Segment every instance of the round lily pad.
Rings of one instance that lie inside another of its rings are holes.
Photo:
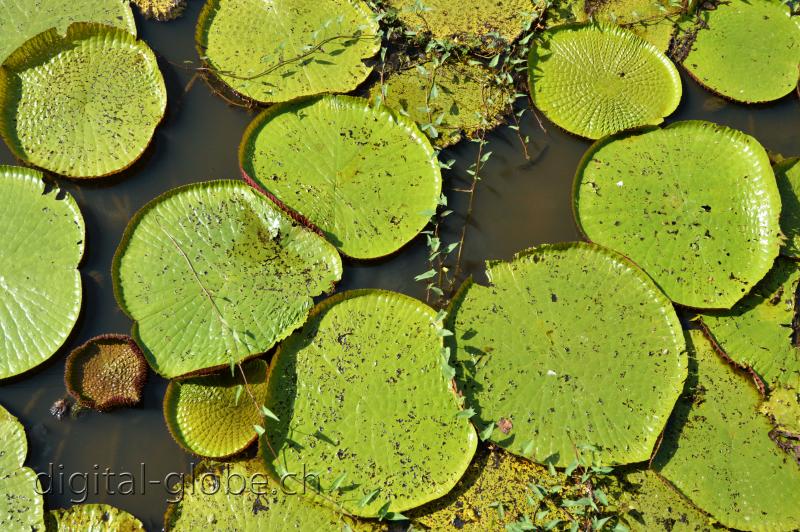
[[[780,218],[780,226],[786,240],[781,251],[782,255],[795,259],[800,259],[800,163],[800,158],[790,158],[782,161],[774,166],[774,170],[780,194],[782,207]]]
[[[692,77],[711,90],[727,98],[746,103],[765,102],[778,99],[794,91],[798,81],[798,66],[800,62],[800,20],[792,15],[788,5],[774,0],[730,0],[716,5],[714,9],[702,12],[705,23],[701,26],[683,64]]]
[[[27,41],[42,32],[54,28],[63,35],[72,22],[95,22],[121,28],[136,36],[135,21],[128,0],[35,0],[0,0],[0,65],[14,51]]]
[[[727,127],[700,121],[675,122],[664,128],[603,139],[591,147],[579,166],[574,187],[574,212],[579,227],[590,240],[618,251],[640,265],[674,302],[691,307],[729,309],[768,273],[777,255],[782,239],[779,226],[780,198],[768,157],[763,147],[752,137]]]
[[[341,276],[341,260],[336,250],[321,237],[299,226],[264,197],[244,183],[233,181],[211,181],[177,188],[155,199],[140,210],[129,223],[114,259],[112,270],[115,294],[120,307],[135,321],[132,334],[154,370],[168,378],[230,365],[262,353],[303,323],[313,303],[312,298],[330,289]]]
[[[124,30],[100,24],[73,23],[62,37],[54,28],[42,33],[28,41],[11,55],[0,70],[0,102],[4,111],[0,116],[0,134],[16,157],[22,160],[58,174],[78,178],[100,177],[118,172],[128,167],[139,158],[149,144],[156,127],[164,115],[167,97],[165,85],[154,54],[146,44]]]
[[[23,373],[50,358],[66,340],[78,317],[82,298],[82,287],[80,274],[77,269],[83,255],[85,231],[83,219],[75,200],[68,194],[59,195],[58,190],[46,191],[41,172],[20,167],[0,166],[0,234],[4,235],[0,240],[0,321],[0,379]]]
[[[375,517],[381,508],[397,513],[424,504],[449,492],[465,472],[476,449],[477,435],[466,417],[458,417],[459,404],[442,367],[442,330],[434,310],[415,299],[396,293],[377,290],[356,290],[333,296],[316,307],[305,326],[283,343],[271,362],[266,405],[280,420],[268,419],[262,452],[272,473],[290,486],[300,486],[304,472],[320,472],[316,480],[328,499],[353,515]]]
[[[681,98],[682,88],[678,71],[669,59],[656,47],[628,30],[616,26],[600,24],[558,26],[543,32],[532,46],[529,58],[529,81],[533,103],[556,125],[579,136],[596,139],[621,131],[647,125],[659,124],[677,108]]]
[[[435,211],[441,192],[441,175],[437,159],[428,140],[410,119],[396,115],[386,107],[372,107],[366,99],[344,96],[325,96],[272,107],[258,116],[246,131],[240,147],[239,158],[244,177],[285,207],[319,229],[345,255],[360,259],[381,257],[396,251],[420,232]]]
[[[129,513],[109,505],[101,504],[79,504],[67,509],[58,509],[48,512],[45,518],[46,530],[50,532],[71,532],[79,530],[85,532],[135,532],[139,531],[144,532],[144,527],[140,520]]]
[[[371,70],[362,60],[372,57],[380,48],[377,22],[362,0],[274,0],[266,3],[262,0],[207,0],[199,18],[196,33],[198,52],[215,75],[241,95],[265,103],[286,102],[303,96],[351,91],[367,78]]]
[[[259,409],[266,394],[266,384],[267,364],[261,360],[253,360],[241,368],[235,367],[233,376],[229,369],[220,374],[183,380],[174,380],[169,383],[164,399],[164,415],[169,429],[175,440],[186,450],[200,456],[215,458],[221,458],[233,455],[245,449],[256,440],[257,435],[253,427],[262,423],[262,416]],[[259,404],[253,404],[254,398]]]
[[[686,389],[673,414],[654,462],[654,467],[698,507],[709,513],[724,526],[742,530],[791,530],[800,527],[800,470],[791,458],[778,449],[768,435],[772,427],[769,421],[757,412],[761,397],[748,377],[735,371],[719,356],[699,331],[690,331],[690,375]]]
[[[140,401],[142,389],[147,375],[147,363],[140,349],[130,337],[123,335],[109,334],[95,337],[72,351],[67,359],[65,370],[65,381],[68,392],[83,406],[102,411],[117,407],[137,405]]]
[[[488,262],[487,275],[492,284],[484,286],[467,282],[451,306],[449,321],[467,405],[477,412],[476,422],[482,427],[482,436],[518,455],[540,462],[566,468],[575,458],[575,445],[592,445],[598,449],[597,462],[604,464],[625,464],[647,460],[682,389],[687,370],[683,334],[672,305],[646,274],[620,255],[596,245],[576,242],[536,247],[518,254],[512,262]]]
[[[0,405],[0,467],[0,530],[44,530],[43,492],[36,473],[23,465],[27,452],[27,443],[24,428],[17,419]]]

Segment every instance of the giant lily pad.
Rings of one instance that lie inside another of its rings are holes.
[[[372,56],[379,50],[378,25],[362,0],[276,0],[266,3],[262,0],[207,0],[198,21],[196,36],[199,53],[218,77],[237,92],[246,97],[266,103],[285,102],[299,97],[324,93],[349,92],[366,79],[371,70],[364,65],[363,60]]]
[[[729,309],[766,275],[779,251],[781,238],[779,224],[780,198],[766,151],[754,138],[733,129],[702,121],[676,122],[664,128],[599,140],[587,153],[577,171],[573,197],[576,222],[590,240],[617,250],[641,266],[674,302],[691,307]]]
[[[40,172],[18,167],[0,166],[0,244],[0,331],[0,379],[25,372],[50,358],[65,341],[78,318],[82,296],[81,278],[77,268],[83,254],[84,244],[84,222],[75,200],[67,193],[60,200],[56,189],[45,193],[45,186]]]
[[[5,530],[44,530],[44,517],[42,491],[38,478],[33,470],[23,466],[27,451],[27,443],[24,429],[17,419],[4,408],[0,406],[0,479],[0,529]]]
[[[266,382],[267,364],[260,360],[255,360],[235,370],[234,376],[227,370],[223,374],[194,378],[181,381],[174,380],[169,383],[164,399],[164,415],[170,431],[177,442],[188,451],[204,457],[223,458],[240,452],[256,440],[257,436],[253,425],[261,424],[262,416],[259,409],[266,394]]]
[[[265,198],[244,183],[232,181],[212,181],[177,188],[161,196],[141,209],[129,223],[115,257],[112,270],[115,292],[120,307],[134,319],[133,335],[154,370],[168,378],[231,364],[264,352],[304,322],[314,297],[331,288],[341,276],[341,260],[333,247],[315,234],[299,226]]]
[[[705,23],[700,28],[683,65],[694,78],[713,91],[733,100],[750,103],[776,100],[792,92],[798,84],[798,67],[800,63],[800,19],[791,15],[788,4],[772,0],[730,0],[719,4],[713,9],[703,13]]]
[[[290,210],[295,212],[320,229],[341,252],[353,258],[374,258],[392,253],[412,239],[427,223],[440,198],[441,178],[438,162],[429,142],[410,119],[393,114],[387,107],[372,107],[366,100],[347,96],[326,96],[273,107],[258,116],[245,133],[240,149],[240,163],[246,178]]]
[[[531,49],[529,60],[530,88],[534,104],[555,124],[574,134],[595,139],[617,132],[641,126],[659,124],[676,109],[681,97],[681,83],[677,69],[661,51],[628,30],[616,26],[591,24],[558,26],[543,32]]]
[[[588,243],[544,245],[521,253],[511,262],[490,262],[487,269],[490,286],[466,283],[451,310],[453,336],[468,405],[475,409],[483,427],[495,426],[489,439],[512,452],[539,462],[565,467],[575,459],[575,444],[588,444],[599,448],[598,462],[606,464],[626,464],[648,459],[686,379],[686,354],[680,323],[669,301],[640,269],[616,253]]]
[[[736,372],[718,355],[699,331],[691,331],[690,336],[690,379],[664,434],[664,439],[654,462],[655,468],[697,506],[709,513],[725,526],[743,530],[790,530],[800,527],[800,470],[790,457],[781,452],[769,438],[770,423],[756,411],[760,401],[759,393],[746,376]]]
[[[786,237],[786,241],[781,251],[783,255],[795,259],[800,259],[800,163],[800,158],[790,158],[782,161],[774,166],[775,173],[781,198],[782,208],[780,218],[780,227]]]
[[[0,70],[0,134],[16,156],[25,161],[54,172],[76,178],[98,177],[119,172],[137,160],[150,142],[156,127],[163,117],[167,98],[165,85],[152,50],[125,30],[99,24],[74,23],[63,37],[53,28],[28,41],[11,55]]]
[[[675,31],[675,22],[685,10],[689,1],[677,2],[673,0],[610,0],[599,2],[592,0],[585,0],[585,10],[589,12],[594,20],[612,23],[625,27],[645,40],[651,43],[666,54]]]
[[[0,0],[0,63],[4,62],[7,57],[29,39],[53,27],[61,34],[65,33],[69,25],[74,22],[95,22],[121,28],[136,36],[136,26],[128,0]]]
[[[281,421],[267,420],[265,440],[262,450],[275,477],[297,481],[285,483],[292,486],[301,481],[303,472],[318,472],[319,487],[329,493],[329,499],[354,515],[374,517],[385,504],[392,513],[422,505],[449,492],[467,469],[476,447],[477,437],[467,418],[457,417],[459,405],[441,369],[442,331],[435,312],[425,304],[401,294],[376,290],[355,290],[335,296],[317,306],[305,326],[283,343],[271,363],[266,404]]]
[[[105,504],[79,504],[67,509],[59,509],[48,512],[45,520],[47,532],[73,532],[79,530],[83,532],[144,532],[144,526],[136,517],[124,511]]]
[[[800,375],[800,349],[795,345],[793,324],[796,312],[797,289],[800,282],[800,269],[796,263],[780,257],[770,272],[752,291],[729,311],[717,311],[701,314],[700,318],[715,342],[732,360],[741,365],[752,369],[771,386],[787,382],[791,377]]]

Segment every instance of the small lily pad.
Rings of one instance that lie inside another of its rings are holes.
[[[21,374],[49,359],[66,340],[78,317],[82,298],[82,287],[80,274],[77,268],[83,255],[85,232],[83,219],[77,204],[70,194],[59,195],[58,190],[46,191],[41,172],[20,167],[0,166],[0,241],[0,305],[3,309],[0,316],[0,379]]]
[[[257,435],[253,427],[262,423],[262,416],[259,410],[266,394],[266,384],[267,364],[261,360],[254,360],[244,365],[241,370],[236,367],[233,377],[228,369],[217,375],[170,381],[164,399],[164,415],[170,431],[176,441],[186,450],[197,455],[214,458],[224,458],[238,453],[246,448],[256,440]],[[254,398],[259,404],[253,404]]]
[[[163,78],[152,50],[125,30],[94,23],[73,23],[62,37],[54,28],[31,39],[10,55],[0,70],[0,134],[17,158],[53,172],[74,178],[91,178],[117,173],[133,164],[144,152],[165,112],[167,96]]]
[[[711,90],[723,96],[740,102],[753,103],[776,100],[794,91],[798,81],[798,66],[800,62],[800,20],[791,14],[789,5],[773,0],[728,0],[703,13],[704,23],[700,28],[683,64],[692,77]]]
[[[654,463],[655,469],[674,485],[699,508],[709,513],[724,526],[744,530],[791,530],[800,526],[800,470],[791,458],[779,450],[769,437],[771,425],[766,418],[757,412],[761,397],[748,377],[735,371],[719,356],[699,331],[690,331],[690,375],[685,391],[670,420]]]
[[[79,504],[67,509],[60,509],[49,511],[45,518],[46,531],[51,532],[73,532],[79,530],[83,532],[144,532],[144,527],[140,520],[129,513],[109,505],[101,504]]]
[[[410,119],[395,114],[386,107],[373,107],[367,100],[348,96],[325,96],[271,107],[256,118],[246,131],[240,147],[239,158],[244,177],[282,205],[319,229],[345,255],[359,259],[376,258],[395,252],[423,229],[436,209],[441,193],[441,174],[436,156],[428,140]]]
[[[570,243],[535,247],[519,254],[510,262],[488,262],[489,287],[466,282],[450,311],[455,351],[467,404],[476,410],[480,427],[495,427],[489,439],[519,456],[565,468],[575,459],[575,444],[589,444],[599,449],[597,461],[604,464],[628,464],[648,459],[686,379],[686,354],[680,324],[671,304],[644,272],[618,254],[590,243]]]
[[[129,223],[114,259],[112,273],[115,295],[120,306],[135,322],[132,335],[155,371],[169,378],[226,366],[263,353],[304,322],[316,296],[331,289],[342,273],[341,259],[335,249],[321,237],[298,225],[263,196],[244,183],[233,181],[211,181],[177,188],[155,199],[140,210]]]
[[[659,124],[678,107],[681,97],[682,87],[677,69],[662,51],[628,30],[608,24],[559,25],[541,33],[532,46],[529,58],[529,82],[533,103],[556,125],[579,136],[596,139],[621,131],[643,126]]]
[[[324,492],[326,500],[357,516],[375,517],[388,502],[388,512],[402,512],[435,499],[449,492],[465,472],[476,449],[477,437],[467,418],[457,416],[460,407],[442,367],[442,330],[435,311],[419,301],[397,293],[375,290],[354,290],[329,298],[316,307],[305,326],[283,343],[271,362],[266,405],[280,420],[268,420],[261,450],[274,477],[285,479],[288,487],[300,484],[303,472],[317,472],[318,487]],[[335,488],[336,479],[344,475],[343,484]]]
[[[734,129],[704,121],[675,122],[664,128],[610,137],[598,142],[588,150],[577,171],[573,194],[575,218],[578,226],[590,240],[618,251],[641,266],[675,303],[698,308],[729,309],[766,275],[778,254],[782,238],[779,225],[780,198],[767,153],[755,139]]]
[[[273,0],[267,3],[262,0],[207,0],[198,20],[196,38],[199,53],[207,63],[212,72],[239,94],[257,101],[267,103],[286,102],[303,96],[351,91],[367,78],[371,70],[362,60],[372,57],[380,48],[378,24],[362,0]]]
[[[774,168],[780,194],[782,207],[780,219],[780,226],[783,233],[787,238],[781,251],[782,255],[795,259],[800,259],[800,163],[800,158],[790,158],[777,163]]]
[[[800,349],[795,345],[793,325],[797,309],[797,290],[800,283],[800,269],[799,264],[779,257],[770,273],[746,296],[729,311],[718,311],[703,313],[699,317],[716,344],[729,358],[738,364],[753,369],[770,387],[800,376]]]
[[[65,370],[65,381],[68,391],[82,406],[103,411],[116,407],[137,405],[140,401],[142,389],[147,375],[147,363],[141,351],[134,341],[129,336],[109,334],[95,337],[72,351],[67,359]]]
[[[24,428],[17,419],[0,405],[0,467],[0,530],[44,530],[43,492],[36,473],[23,465],[27,452],[27,443]]]
[[[138,7],[145,18],[161,21],[166,21],[173,20],[180,17],[183,13],[187,4],[187,0],[131,0]]]

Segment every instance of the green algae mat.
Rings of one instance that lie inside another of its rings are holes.
[[[686,379],[686,358],[683,334],[672,305],[644,272],[618,254],[590,243],[545,245],[521,253],[511,262],[489,262],[487,270],[488,286],[467,282],[453,303],[450,318],[455,354],[467,405],[475,409],[481,427],[494,426],[488,439],[512,452],[535,461],[566,468],[575,458],[575,444],[587,444],[599,448],[598,460],[604,464],[624,464],[648,460]]]
[[[318,228],[344,255],[359,259],[377,258],[397,251],[425,227],[436,209],[441,193],[441,174],[436,156],[427,138],[410,119],[394,113],[386,107],[374,107],[367,100],[348,96],[324,96],[272,107],[258,116],[245,132],[239,151],[240,164],[245,178],[304,222]]]
[[[0,331],[0,379],[21,374],[49,359],[66,340],[78,318],[82,299],[82,284],[78,266],[83,256],[85,232],[84,221],[76,202],[68,193],[60,196],[57,189],[47,190],[40,172],[20,167],[0,166],[0,246]]]
[[[54,28],[38,35],[13,52],[0,69],[0,135],[17,158],[52,172],[75,178],[93,178],[117,173],[132,165],[144,152],[165,112],[167,95],[165,85],[154,54],[147,45],[125,30],[99,24],[73,23],[62,37]]]
[[[1,405],[0,408],[0,472],[0,527],[4,530],[44,530],[43,491],[35,472],[31,469],[23,466],[28,450],[25,431],[21,423]]]
[[[729,309],[766,275],[778,254],[782,239],[779,223],[780,196],[766,151],[754,138],[735,130],[708,122],[687,121],[674,123],[666,127],[606,138],[593,145],[585,155],[577,171],[573,193],[573,204],[577,224],[588,239],[622,253],[643,268],[674,303],[697,308]]]
[[[331,289],[341,276],[341,260],[333,247],[316,234],[299,226],[264,197],[243,182],[211,181],[177,188],[154,200],[137,213],[129,223],[113,261],[112,278],[118,304],[135,322],[132,334],[154,370],[168,378],[230,365],[262,353],[303,324],[316,296]]]

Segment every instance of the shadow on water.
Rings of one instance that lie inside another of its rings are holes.
[[[243,132],[254,115],[242,109],[230,107],[197,79],[184,94],[194,75],[190,67],[199,64],[193,41],[194,27],[202,2],[191,2],[184,18],[164,24],[137,19],[140,35],[157,51],[169,91],[169,111],[143,158],[121,176],[94,182],[57,181],[77,199],[87,223],[87,250],[81,269],[84,285],[83,312],[74,332],[50,363],[0,386],[0,402],[23,421],[29,437],[28,465],[45,474],[52,472],[55,481],[45,499],[49,509],[71,505],[69,485],[58,490],[59,475],[66,481],[73,472],[86,476],[73,477],[73,492],[87,489],[86,502],[105,502],[130,511],[144,521],[148,529],[160,530],[168,494],[163,483],[168,474],[188,471],[191,459],[170,438],[162,417],[161,403],[167,381],[150,373],[142,406],[107,414],[87,413],[75,419],[56,420],[47,413],[51,403],[64,396],[63,373],[65,354],[88,339],[102,333],[129,333],[131,322],[116,306],[110,279],[111,260],[128,219],[148,201],[176,186],[216,178],[239,179],[237,148]],[[530,136],[530,160],[525,159],[517,134],[506,128],[490,135],[488,149],[493,152],[479,184],[464,254],[464,273],[484,284],[483,263],[486,259],[509,259],[516,252],[534,244],[579,239],[571,214],[570,193],[574,171],[589,142],[571,136],[543,119],[544,132],[530,113],[525,114],[521,134]],[[751,108],[730,103],[707,93],[684,75],[684,102],[671,120],[706,119],[735,127],[755,136],[769,149],[789,155],[800,155],[799,103],[794,95],[772,105]],[[413,282],[414,276],[428,269],[424,237],[419,237],[391,258],[365,263],[347,262],[340,290],[375,286],[424,298],[424,283]],[[446,151],[444,158],[457,160],[452,171],[446,172],[445,189],[454,212],[442,233],[445,244],[457,240],[466,207],[467,195],[453,190],[469,186],[466,170],[476,157],[476,144],[464,142]],[[124,471],[135,478],[135,494],[123,495],[115,489]],[[0,146],[0,163],[15,164],[15,160],[5,146]],[[108,467],[113,474],[109,490],[102,472]]]

